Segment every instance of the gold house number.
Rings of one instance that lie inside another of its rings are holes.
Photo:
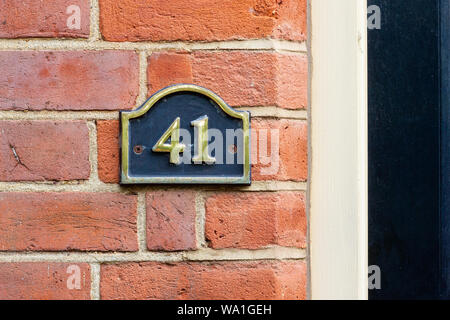
[[[170,152],[170,163],[175,164],[180,164],[180,153],[184,152],[186,146],[180,142],[180,117],[177,117],[153,147],[152,150],[155,152]],[[197,154],[192,159],[193,164],[201,164],[204,162],[208,164],[214,164],[216,160],[215,158],[210,156],[208,150],[208,117],[205,115],[191,122],[191,125],[196,128]],[[170,143],[166,142],[170,137]]]

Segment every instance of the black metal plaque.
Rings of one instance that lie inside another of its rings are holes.
[[[121,184],[250,184],[250,114],[245,111],[238,111],[231,108],[218,96],[211,91],[195,85],[181,84],[168,87],[154,94],[137,110],[121,112]]]

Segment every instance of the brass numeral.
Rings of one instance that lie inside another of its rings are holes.
[[[170,152],[170,163],[175,164],[180,164],[180,158],[179,154],[183,152],[185,148],[184,144],[179,143],[180,133],[179,131],[180,127],[180,119],[178,116],[175,120],[157,142],[152,149],[155,152]],[[170,144],[165,142],[170,138]]]
[[[170,152],[170,163],[177,164],[181,163],[179,154],[183,152],[186,146],[179,142],[180,136],[180,119],[178,116],[175,120],[157,142],[152,149],[155,152]],[[208,146],[208,116],[204,116],[191,122],[191,125],[195,127],[197,138],[197,153],[191,160],[196,164],[200,164],[204,162],[208,164],[213,164],[217,160],[209,155]],[[166,143],[169,138],[170,138],[170,143]]]
[[[204,162],[208,164],[212,164],[215,163],[216,159],[210,156],[208,150],[208,117],[205,115],[191,122],[191,125],[195,127],[197,132],[197,154],[193,157],[192,161],[197,164],[202,164],[200,163]]]

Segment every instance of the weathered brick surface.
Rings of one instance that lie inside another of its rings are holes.
[[[88,179],[90,174],[89,153],[89,137],[87,125],[82,121],[0,121],[0,181],[27,181],[60,180]]]
[[[67,251],[71,250],[90,251],[137,251],[136,219],[137,197],[112,193],[11,193],[5,192],[0,194],[0,251]]]
[[[146,197],[147,219],[147,246],[149,250],[175,251],[180,250],[191,250],[197,248],[195,222],[196,218],[195,201],[195,192],[191,191],[154,191],[156,192],[147,193]]]
[[[250,193],[232,192],[228,193],[219,193],[206,199],[206,237],[211,247],[216,248],[242,248],[255,249],[275,245],[304,248],[306,244],[306,230],[307,224],[306,219],[304,194],[300,192],[282,192]]]
[[[304,55],[290,54],[282,54],[269,52],[231,51],[210,52],[198,51],[193,53],[173,52],[162,52],[152,54],[148,59],[148,85],[150,94],[169,85],[180,83],[193,83],[210,89],[216,93],[232,106],[277,106],[288,109],[304,109],[307,105],[307,59]]]
[[[98,174],[101,181],[108,183],[118,183],[119,181],[120,162],[119,147],[119,121],[115,120],[108,120],[106,121],[97,121],[97,134],[98,156]]]
[[[83,300],[90,299],[91,278],[89,264],[83,263],[21,263],[0,263],[0,299],[5,300]],[[79,282],[78,284],[72,276],[78,276],[79,270]],[[79,283],[79,288],[76,287]]]
[[[290,120],[284,119],[280,120],[270,119],[260,119],[256,118],[251,121],[252,131],[252,179],[256,181],[269,180],[290,181],[306,181],[308,176],[308,149],[307,145],[308,139],[307,121],[299,120]]]
[[[280,119],[264,106],[305,111],[307,104],[308,60],[304,51],[270,50],[267,46],[300,48],[306,39],[306,0],[100,0],[96,1],[84,0],[0,0],[0,37],[5,48],[0,48],[0,232],[0,252],[4,252],[0,264],[0,299],[89,299],[92,279],[88,260],[101,258],[100,286],[102,299],[306,299],[306,261],[295,259],[277,260],[278,246],[299,248],[302,253],[306,245],[305,193],[301,191],[281,191],[273,181],[303,182],[307,180],[307,120]],[[145,93],[150,95],[167,86],[181,83],[191,83],[211,89],[233,107],[260,107],[261,117],[252,119],[252,181],[266,181],[267,192],[254,192],[237,187],[227,188],[139,186],[119,186],[120,152],[119,120],[112,120],[119,110],[132,110]],[[207,261],[147,262],[149,255],[140,249],[157,256],[170,252],[197,250],[196,259],[205,255]],[[80,267],[80,288],[69,288],[70,269]],[[80,7],[80,27],[71,28],[70,16]],[[90,24],[91,17],[95,19],[98,2],[100,30]],[[205,209],[196,200],[198,192],[205,198]],[[147,70],[140,69],[140,58],[147,58]],[[205,221],[196,221],[198,211],[206,213]],[[243,261],[228,261],[231,253],[241,257]],[[296,116],[297,112],[284,111],[279,114]],[[31,255],[33,260],[50,262],[25,262]],[[263,137],[266,129],[269,139],[253,139]],[[270,247],[274,250],[249,251]]]
[[[55,38],[59,37],[74,38],[86,38],[89,36],[90,16],[89,0],[65,0],[47,1],[25,0],[18,1],[14,0],[0,0],[0,38],[17,38],[38,37]],[[79,25],[73,21],[74,15],[79,13]]]
[[[0,110],[107,110],[130,109],[134,107],[138,91],[138,58],[136,53],[132,51],[24,51],[2,51],[0,57]]]
[[[100,0],[100,21],[102,36],[109,41],[148,41],[202,40],[211,41],[245,39],[276,38],[290,40],[306,40],[306,0],[292,0],[288,1],[274,0],[194,0],[187,2],[183,0],[173,0],[162,3],[156,0],[141,1],[137,0]]]
[[[101,299],[198,299],[202,300],[213,299],[306,299],[306,267],[304,261],[282,262],[271,262],[259,261],[254,262],[200,263],[180,263],[166,264],[153,262],[143,263],[128,263],[112,265],[101,265]]]

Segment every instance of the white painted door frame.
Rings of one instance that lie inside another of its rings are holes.
[[[368,248],[367,231],[367,40],[367,0],[309,0],[310,34],[310,136],[310,187],[309,191],[310,243],[310,286],[312,299],[367,299],[368,294],[367,283]]]

